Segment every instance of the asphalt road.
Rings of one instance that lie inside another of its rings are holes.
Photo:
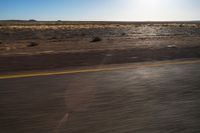
[[[0,132],[3,133],[200,133],[200,62],[182,63],[178,63],[170,63],[163,65],[158,65],[155,63],[152,65],[143,65],[133,68],[125,68],[109,70],[93,71],[61,74],[57,75],[53,74],[28,77],[1,79],[0,82]]]

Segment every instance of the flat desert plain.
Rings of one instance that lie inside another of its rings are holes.
[[[139,61],[154,60],[176,59],[179,58],[196,58],[200,57],[200,22],[64,22],[60,21],[56,22],[30,22],[26,21],[22,22],[13,21],[13,22],[2,21],[0,24],[0,59],[1,71],[7,70],[11,65],[13,69],[27,69],[42,68],[53,67],[51,68],[60,67],[107,64],[126,63]],[[49,63],[45,64],[44,65],[44,61]],[[26,61],[26,65],[22,63]]]

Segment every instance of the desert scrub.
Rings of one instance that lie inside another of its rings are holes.
[[[125,36],[127,34],[125,33],[121,33],[121,36]]]
[[[99,37],[95,37],[90,41],[93,42],[98,42],[103,40]]]
[[[54,40],[59,38],[55,36],[54,36],[52,37],[50,37],[49,40]]]
[[[184,25],[182,24],[180,24],[179,27],[184,27]]]
[[[35,42],[31,42],[26,46],[29,47],[34,47],[39,45],[39,44]]]

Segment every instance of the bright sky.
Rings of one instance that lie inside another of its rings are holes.
[[[191,20],[200,20],[200,0],[0,0],[0,20],[11,19],[25,19],[48,20],[67,20],[98,21],[168,21]]]

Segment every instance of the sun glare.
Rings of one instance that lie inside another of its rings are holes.
[[[139,8],[147,11],[153,11],[157,9],[158,9],[161,4],[161,1],[159,0],[140,0],[138,4]]]
[[[140,16],[138,17],[142,19],[141,20],[145,19],[146,20],[151,20],[156,19],[159,15],[160,17],[161,13],[160,11],[162,10],[161,7],[162,9],[162,4],[161,0],[138,0],[138,2],[136,7],[137,13],[138,11]]]
[[[150,8],[154,7],[160,4],[162,2],[159,0],[139,0],[139,4],[143,5],[144,6],[148,6]]]

